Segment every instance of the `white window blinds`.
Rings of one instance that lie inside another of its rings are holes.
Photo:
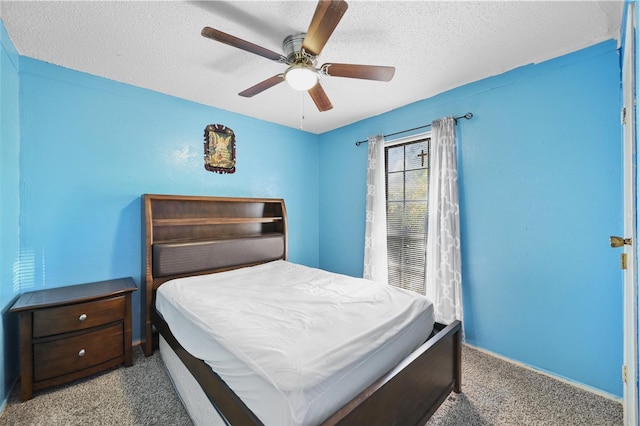
[[[423,138],[402,144],[385,147],[385,164],[387,215],[387,235],[389,283],[396,286],[425,294],[425,273],[427,228],[425,226],[428,202],[429,156],[429,148],[430,138]]]

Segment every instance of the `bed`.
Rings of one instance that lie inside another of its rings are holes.
[[[280,359],[283,348],[292,347],[293,337],[283,338],[282,347],[271,347],[272,363],[245,374],[233,369],[236,364],[251,365],[242,355],[252,351],[241,345],[254,339],[252,333],[242,334],[243,330],[271,319],[251,316],[249,312],[277,312],[289,292],[293,299],[309,299],[310,305],[327,305],[309,316],[292,315],[299,310],[289,305],[284,315],[273,316],[278,321],[302,321],[314,327],[324,322],[310,319],[340,317],[339,310],[331,311],[344,300],[346,287],[367,301],[386,297],[389,288],[288,262],[287,221],[284,199],[240,198],[145,194],[143,198],[145,279],[142,314],[145,333],[144,352],[149,357],[158,346],[173,382],[195,424],[213,424],[213,416],[220,424],[245,425],[278,424],[403,424],[424,424],[451,392],[461,392],[461,326],[459,322],[446,325],[433,322],[432,309],[408,298],[398,304],[399,311],[411,312],[411,319],[390,321],[392,331],[384,327],[375,327],[377,335],[367,335],[361,342],[380,341],[380,346],[373,346],[359,358],[360,348],[346,346],[341,356],[335,349],[314,358],[314,344],[295,346],[297,357]],[[218,305],[214,308],[205,306],[193,311],[206,294]],[[335,342],[336,348],[343,348],[341,336],[326,335],[325,341]],[[213,331],[214,338],[209,342],[207,334],[198,334],[204,330]],[[293,281],[280,285],[280,278],[288,275]],[[206,316],[212,316],[208,325],[202,325]],[[345,330],[342,337],[353,334],[351,330]],[[239,305],[230,305],[235,296]]]

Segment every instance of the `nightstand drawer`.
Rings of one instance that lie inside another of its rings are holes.
[[[119,323],[104,329],[83,334],[68,338],[34,344],[34,381],[39,381],[66,374],[96,365],[124,355],[123,348],[123,324]]]
[[[75,331],[123,320],[125,315],[125,296],[59,307],[38,310],[33,312],[33,337],[35,338],[59,334],[71,331]]]

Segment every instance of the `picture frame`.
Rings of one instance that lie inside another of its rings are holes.
[[[232,129],[220,124],[211,124],[206,126],[204,133],[204,153],[205,169],[212,172],[223,174],[231,174],[236,172],[236,145],[235,134]]]

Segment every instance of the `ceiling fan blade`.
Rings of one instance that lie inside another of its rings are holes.
[[[265,90],[270,88],[284,81],[283,74],[278,74],[255,85],[239,93],[240,96],[247,97],[251,97],[264,91]]]
[[[327,63],[322,65],[321,69],[323,73],[330,76],[363,79],[389,82],[393,77],[395,72],[395,67],[383,66],[360,65],[350,64]]]
[[[333,107],[325,92],[319,82],[315,86],[308,90],[308,92],[312,98],[319,111],[322,112],[332,109]]]
[[[344,0],[320,0],[317,6],[313,17],[306,34],[303,44],[303,48],[309,53],[313,55],[319,55],[331,35],[337,26],[349,6]]]
[[[280,54],[247,41],[223,32],[209,27],[204,27],[201,32],[201,35],[214,40],[258,55],[278,62],[283,62],[287,60]]]

